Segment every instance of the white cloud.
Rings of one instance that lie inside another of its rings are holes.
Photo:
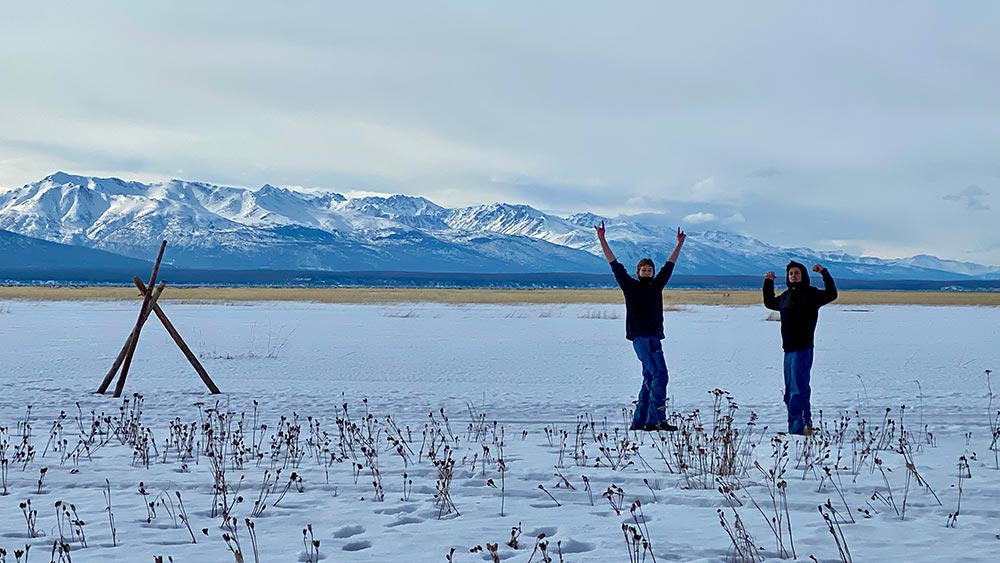
[[[718,220],[717,216],[712,213],[699,212],[687,215],[683,218],[683,222],[689,224],[698,224],[714,222]]]
[[[866,254],[865,250],[869,245],[868,241],[844,239],[826,239],[818,241],[814,250],[836,250],[860,256]]]
[[[360,190],[348,190],[340,194],[349,199],[361,198],[370,197],[380,197],[385,198],[391,196],[392,194],[381,192],[376,192]]]
[[[736,194],[723,189],[721,182],[714,176],[697,181],[693,184],[690,191],[690,200],[695,202],[710,203],[720,203],[732,200]]]
[[[827,251],[831,250],[845,252],[853,255],[865,257],[877,257],[885,259],[891,259],[906,258],[921,254],[927,254],[926,247],[902,244],[888,244],[878,240],[858,239],[826,239],[811,242],[813,250]]]
[[[657,213],[666,213],[668,210],[668,201],[659,197],[640,195],[636,195],[628,198],[620,202],[616,202],[609,205],[606,212],[614,214],[614,208],[617,207],[619,213],[628,214]]]

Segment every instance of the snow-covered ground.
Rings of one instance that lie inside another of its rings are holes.
[[[276,562],[314,559],[302,536],[308,525],[326,561],[448,561],[492,561],[491,547],[501,561],[724,561],[737,555],[718,511],[733,530],[737,516],[769,561],[793,549],[799,560],[842,561],[837,539],[855,561],[995,561],[1000,544],[1000,478],[991,428],[1000,400],[990,398],[988,371],[1000,366],[996,308],[826,306],[821,313],[813,378],[813,415],[825,428],[815,440],[784,436],[779,328],[763,308],[688,307],[666,313],[671,406],[690,433],[639,435],[623,431],[641,373],[624,333],[621,305],[450,306],[445,305],[196,304],[163,303],[163,307],[225,394],[211,397],[154,317],[142,334],[126,387],[128,402],[94,394],[135,320],[139,303],[0,302],[0,419],[5,493],[0,499],[0,545],[14,562],[14,551],[30,544],[29,561],[61,560],[52,543],[63,536],[73,561],[233,562],[236,543],[220,512],[228,509],[244,561]],[[715,422],[713,388],[727,391],[738,405],[730,433]],[[768,524],[775,512],[770,491],[776,491],[782,542]],[[818,507],[829,500],[835,512],[832,534]],[[212,487],[222,477],[226,481],[225,509]],[[772,481],[766,472],[778,463],[788,467]],[[787,513],[776,485],[786,480]]]

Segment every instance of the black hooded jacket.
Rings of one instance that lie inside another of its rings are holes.
[[[626,338],[631,341],[636,337],[654,337],[662,340],[664,336],[662,291],[667,283],[673,271],[675,264],[668,260],[653,278],[644,280],[632,278],[622,264],[615,260],[609,264],[624,295],[626,307]]]
[[[833,279],[828,270],[824,268],[821,273],[825,288],[824,290],[810,286],[808,271],[805,266],[792,260],[786,267],[786,284],[788,270],[793,267],[799,268],[802,273],[801,283],[788,283],[788,290],[776,297],[773,280],[765,279],[762,290],[765,307],[780,312],[782,343],[785,352],[814,348],[814,334],[817,321],[819,308],[835,300],[838,295]]]

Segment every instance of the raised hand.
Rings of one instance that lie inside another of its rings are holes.
[[[677,240],[678,244],[683,244],[683,243],[686,239],[686,235],[678,226],[677,233]]]
[[[820,264],[816,263],[812,268],[813,271],[818,273],[823,271],[824,267]]]
[[[773,281],[777,278],[776,277],[775,272],[771,271],[767,271],[765,275],[765,279]]]
[[[605,224],[603,219],[600,224],[594,226],[596,232],[603,252],[609,263],[614,263],[616,259],[605,238]]]
[[[602,241],[605,237],[605,224],[603,219],[599,225],[595,225],[594,227],[596,231],[598,238]]]

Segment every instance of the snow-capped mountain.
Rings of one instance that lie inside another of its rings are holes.
[[[988,277],[995,276],[997,272],[997,268],[974,263],[949,260],[945,260],[929,255],[917,255],[912,257],[900,259],[893,261],[899,264],[907,264],[919,268],[941,270],[957,273],[973,277],[984,276]]]
[[[550,215],[528,206],[498,203],[494,204],[455,209],[449,213],[445,221],[450,228],[461,231],[486,231],[509,235],[518,235],[546,241],[563,246],[573,246],[566,243],[567,239],[580,232],[580,226],[572,224],[565,219]]]
[[[377,197],[364,197],[344,200],[337,206],[336,210],[354,219],[354,225],[361,225],[361,218],[374,218],[387,220],[382,225],[390,227],[394,222],[415,229],[430,231],[439,231],[448,230],[448,225],[443,221],[450,211],[424,198],[401,195],[394,195],[387,198]]]
[[[57,173],[22,187],[0,191],[0,229],[48,241],[108,251],[143,260],[151,259],[163,238],[169,241],[167,261],[178,267],[220,269],[257,269],[376,270],[442,272],[575,272],[606,273],[608,269],[592,226],[604,220],[609,240],[618,259],[629,266],[646,255],[660,263],[674,246],[676,231],[624,217],[610,218],[582,212],[563,218],[523,205],[501,203],[449,209],[421,197],[404,196],[348,198],[336,193],[313,194],[267,185],[255,190],[179,180],[151,184]],[[927,279],[1000,278],[1000,268],[920,256],[898,260],[851,256],[846,253],[780,248],[740,234],[713,231],[690,234],[677,273],[714,275],[759,275],[764,271],[781,268],[790,259],[828,264],[843,278]]]

